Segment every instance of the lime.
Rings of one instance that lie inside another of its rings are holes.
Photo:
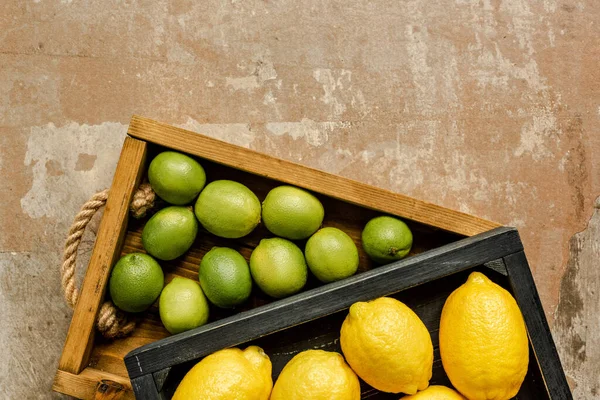
[[[404,222],[396,218],[385,216],[381,216],[372,219],[367,223],[362,233],[362,244],[365,251],[372,260],[380,264],[384,264],[401,259],[407,255],[411,248],[413,240],[412,232]]]
[[[182,205],[190,203],[199,194],[206,182],[206,177],[205,172],[201,165],[194,159],[186,155],[171,151],[166,151],[157,155],[150,164],[148,171],[148,179],[153,189],[158,196],[169,203],[176,205]]]
[[[358,250],[352,239],[344,232],[336,228],[329,227],[318,230],[314,235],[310,237],[306,244],[305,250],[306,260],[311,271],[321,282],[331,282],[345,278],[354,274],[358,268],[359,260]]]
[[[210,251],[205,254],[200,264],[199,271],[199,279],[202,289],[208,298],[210,302],[221,308],[230,308],[240,304],[247,300],[251,293],[252,287],[252,280],[248,264],[242,255],[234,249],[222,247],[213,247]]]
[[[324,217],[324,209],[320,201],[313,195],[305,190],[290,186],[280,186],[271,190],[267,195],[262,206],[262,220],[268,230],[278,236],[293,240],[305,239],[314,233],[320,226]]]
[[[195,214],[204,228],[215,235],[226,238],[239,238],[249,234],[260,222],[261,205],[255,194],[243,184],[228,180],[218,180],[208,184],[201,193],[195,205]]]
[[[174,206],[170,206],[159,211],[149,219],[145,226],[142,233],[142,243],[144,248],[148,253],[157,258],[163,260],[172,260],[184,254],[192,245],[196,237],[198,229],[198,224],[192,211],[186,207]]]
[[[140,253],[132,253],[121,257],[115,265],[112,271],[109,282],[109,290],[113,303],[120,309],[127,312],[142,312],[151,306],[156,300],[160,294],[164,284],[164,277],[163,272],[160,266],[153,258],[146,254]]]
[[[259,287],[268,295],[277,298],[282,298],[298,292],[304,287],[307,277],[307,268],[303,253],[295,244],[285,239],[279,238],[272,238],[270,239],[262,239],[259,244],[253,251],[250,258],[250,268],[252,276]]]
[[[201,326],[207,322],[209,315],[209,306],[207,301],[198,282],[187,278],[179,277],[174,277],[172,281],[165,286],[160,296],[159,305],[159,311],[161,320],[166,329],[172,334],[183,332]]]

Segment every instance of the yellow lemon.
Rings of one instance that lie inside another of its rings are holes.
[[[360,384],[355,374],[345,362],[343,357],[339,353],[320,350],[307,350],[296,355],[285,366],[276,382],[269,400],[360,400]]]
[[[243,351],[236,348],[221,350],[206,357],[192,368],[185,376],[179,385],[172,399],[177,400],[268,400],[272,388],[271,363],[269,358],[260,347],[250,346]]]
[[[439,331],[441,359],[445,370],[454,387],[470,400],[504,400],[512,398],[517,394],[527,372],[529,358],[528,339],[525,324],[518,305],[510,293],[491,281],[483,273],[473,272],[465,283],[453,292],[446,301],[442,312]]]
[[[454,390],[444,386],[432,385],[426,389],[417,393],[418,394],[401,397],[401,400],[466,400],[464,397]]]
[[[399,301],[391,298],[383,297],[370,302],[359,302],[352,305],[341,329],[341,347],[348,363],[361,379],[382,392],[415,394],[419,390],[427,388],[432,375],[433,349],[430,335],[424,324],[412,310]]]

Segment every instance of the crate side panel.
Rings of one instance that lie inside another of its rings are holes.
[[[88,365],[89,357],[93,345],[96,317],[103,299],[110,271],[120,252],[127,225],[130,203],[135,189],[138,185],[144,169],[147,146],[146,142],[126,137],[117,166],[94,247],[69,329],[59,364],[59,369],[76,374],[80,372]]]
[[[164,124],[143,117],[133,116],[129,128],[129,134],[140,139],[188,153],[239,169],[318,192],[354,204],[359,204],[372,209],[376,209],[466,236],[471,236],[501,226],[496,223],[409,197],[401,194],[391,192],[375,187],[287,161],[281,160],[196,133]]]

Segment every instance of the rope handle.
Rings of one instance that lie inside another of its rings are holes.
[[[61,268],[61,280],[64,297],[68,305],[73,309],[79,299],[79,290],[75,285],[75,276],[77,252],[86,227],[98,210],[104,206],[108,198],[109,190],[107,189],[93,195],[89,200],[85,202],[80,211],[75,217],[70,229],[64,246],[63,261]],[[104,337],[115,338],[129,335],[135,327],[135,322],[124,313],[116,308],[111,301],[105,301],[100,308],[96,322],[97,327]],[[154,205],[156,195],[148,183],[142,183],[134,194],[130,209],[133,217],[142,218]]]

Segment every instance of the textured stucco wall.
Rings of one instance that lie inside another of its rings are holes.
[[[109,185],[130,116],[135,113],[196,130],[227,141],[520,228],[547,314],[577,399],[600,398],[597,371],[600,367],[599,217],[592,218],[595,198],[600,195],[600,2],[593,0],[534,0],[274,1],[110,0],[99,2],[71,0],[4,0],[0,6],[0,334],[0,399],[42,399],[59,397],[48,392],[71,314],[61,302],[57,269],[64,235],[80,204],[94,192]],[[90,251],[95,235],[87,233],[83,257]]]

